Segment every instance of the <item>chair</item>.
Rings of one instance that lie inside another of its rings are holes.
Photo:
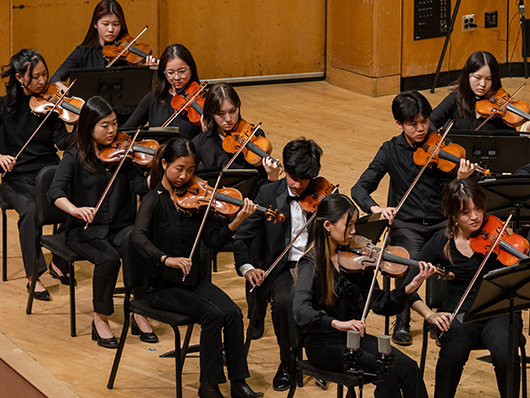
[[[14,209],[5,201],[1,187],[0,190],[0,207],[2,211],[2,281],[7,281],[7,210]]]
[[[125,287],[124,312],[124,323],[121,334],[117,351],[115,357],[107,386],[108,390],[113,388],[121,357],[123,352],[131,317],[134,313],[168,324],[173,328],[175,336],[175,354],[176,394],[177,398],[182,398],[182,370],[187,352],[195,320],[185,315],[156,309],[150,306],[146,299],[137,297],[142,296],[144,281],[146,260],[140,257],[131,241],[132,227],[124,233],[124,237],[122,243],[123,249],[123,280]],[[179,326],[187,326],[187,330],[182,347],[181,347]],[[131,293],[135,293],[135,298],[131,301]]]
[[[425,303],[430,309],[440,308],[443,303],[447,287],[447,282],[435,275],[429,277],[425,283]],[[527,385],[526,364],[527,360],[525,347],[526,341],[523,334],[521,334],[519,342],[521,368],[522,394],[523,398],[527,398]],[[422,347],[420,363],[420,369],[422,376],[425,368],[427,350],[429,338],[429,334],[432,326],[433,333],[437,333],[437,328],[432,325],[424,319],[423,328],[423,332]],[[481,361],[491,363],[491,358],[488,354],[488,356],[478,358],[476,359]],[[486,347],[480,344],[473,348],[473,350],[486,349]]]
[[[69,264],[70,286],[69,284],[70,306],[70,333],[72,337],[76,337],[75,294],[75,275],[74,262],[85,260],[70,248],[66,243],[66,239],[64,234],[42,235],[42,226],[60,224],[66,222],[67,214],[48,201],[47,197],[47,193],[57,170],[57,166],[47,166],[40,171],[36,178],[35,187],[36,219],[37,228],[39,236],[37,243],[51,252],[65,259]],[[31,315],[33,300],[33,294],[38,273],[38,267],[36,263],[28,298],[26,313]]]

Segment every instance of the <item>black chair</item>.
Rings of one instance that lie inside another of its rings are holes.
[[[447,282],[436,275],[429,277],[425,283],[425,302],[428,307],[432,309],[440,308],[442,306],[444,298],[446,294]],[[430,332],[434,335],[438,332],[436,326],[432,325],[424,319],[423,328],[423,335],[421,356],[420,363],[420,369],[422,376],[424,373],[429,337]],[[527,383],[526,366],[527,360],[525,347],[526,343],[526,339],[521,333],[518,345],[520,350],[521,371],[522,389],[522,397],[527,398]],[[489,355],[476,359],[481,361],[491,363],[491,358]],[[482,344],[478,344],[473,350],[486,349]]]
[[[47,193],[57,170],[57,166],[47,166],[40,171],[36,178],[35,187],[36,221],[39,239],[36,241],[44,248],[68,261],[69,265],[70,285],[69,283],[70,303],[70,333],[72,337],[76,337],[76,329],[75,286],[75,275],[74,262],[79,261],[86,260],[73,251],[66,243],[65,234],[42,235],[42,226],[60,224],[66,222],[67,214],[54,205],[50,204],[47,198]],[[38,274],[38,266],[36,263],[28,298],[26,313],[31,315],[33,300],[33,294]]]
[[[14,209],[5,201],[2,190],[0,187],[0,207],[2,211],[2,281],[7,281],[7,210]]]
[[[124,347],[130,322],[130,318],[136,314],[168,324],[173,328],[175,336],[175,354],[176,394],[177,398],[182,398],[182,371],[195,321],[188,316],[172,312],[158,310],[151,307],[145,298],[136,298],[143,296],[143,291],[146,261],[139,255],[131,241],[132,227],[125,233],[122,243],[123,249],[123,280],[125,287],[124,312],[124,323],[121,334],[117,351],[115,357],[107,386],[110,390],[113,388],[120,361]],[[187,326],[187,331],[181,348],[179,326]],[[135,298],[131,301],[131,293],[134,293]]]

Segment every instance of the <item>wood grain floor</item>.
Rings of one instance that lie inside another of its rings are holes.
[[[16,214],[10,210],[8,224],[8,281],[0,283],[0,332],[9,344],[0,346],[0,357],[21,370],[30,364],[45,371],[31,370],[27,377],[37,385],[48,385],[49,397],[68,396],[65,389],[73,396],[96,398],[147,397],[174,397],[174,360],[157,358],[160,354],[173,349],[173,334],[171,329],[154,321],[153,327],[160,337],[160,343],[148,345],[129,335],[114,390],[107,390],[106,385],[115,351],[100,348],[90,338],[90,324],[92,316],[91,291],[91,264],[81,262],[77,264],[77,305],[78,337],[69,337],[68,314],[68,289],[46,274],[42,278],[52,296],[51,302],[36,302],[31,316],[25,314],[26,291],[16,224]],[[236,88],[242,99],[242,116],[252,123],[263,122],[263,129],[274,145],[273,156],[280,157],[283,146],[292,139],[302,136],[315,139],[324,149],[321,175],[340,185],[342,192],[347,193],[367,166],[382,142],[399,133],[391,114],[390,106],[393,96],[371,98],[332,86],[324,82],[303,83],[245,87]],[[271,381],[277,368],[279,355],[269,315],[266,321],[265,337],[252,343],[248,360],[251,373],[249,384],[256,390],[265,392],[267,397],[285,397],[288,393],[272,391]],[[457,397],[498,397],[493,367],[474,359],[484,354],[483,350],[472,353],[465,370],[458,391]],[[245,312],[244,282],[234,273],[231,254],[220,254],[219,259],[219,270],[214,276],[214,282],[226,291]],[[195,397],[198,386],[198,357],[192,356],[186,360],[183,377],[185,397]],[[421,347],[421,320],[413,314],[412,327],[414,344],[402,350],[418,361]],[[431,396],[434,389],[434,369],[438,350],[431,341],[424,380]],[[334,385],[326,393],[314,385],[313,381],[306,379],[306,385],[297,391],[297,397],[335,397]],[[119,335],[123,322],[122,299],[118,296],[115,300],[115,313],[110,319],[115,334]],[[384,318],[371,314],[367,319],[368,331],[373,334],[382,334]],[[447,89],[438,89],[436,93],[423,92],[434,107],[447,93]],[[385,204],[388,182],[385,178],[373,198],[380,203]],[[510,92],[522,85],[523,79],[504,79],[503,86]],[[530,101],[530,92],[523,90],[518,99]],[[25,356],[18,359],[9,354],[16,350],[22,350]],[[372,396],[373,386],[365,386],[364,396]],[[223,385],[221,390],[229,397],[228,385]],[[197,342],[198,326],[192,339]],[[528,320],[526,311],[522,319]]]

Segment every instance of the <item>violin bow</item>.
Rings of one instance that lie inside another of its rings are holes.
[[[504,103],[487,117],[474,131],[477,131],[494,116],[499,113],[505,111],[510,101],[517,94],[525,87],[526,83],[524,83],[510,96],[509,96],[505,103]]]
[[[454,124],[454,119],[446,122],[446,123],[443,127],[444,133],[440,140],[419,172],[396,207],[394,214],[394,218],[401,208],[415,186],[430,162],[437,152],[444,141],[448,133]],[[384,250],[388,243],[390,228],[390,224],[385,228],[384,239],[378,257],[373,277],[362,315],[361,322],[364,322],[367,316],[369,309],[369,307],[375,286],[376,279],[379,271],[383,256]]]
[[[125,151],[124,155],[118,164],[115,171],[112,176],[97,204],[95,208],[94,215],[94,219],[96,215],[112,185],[117,175],[128,155],[131,150],[138,135],[140,131],[140,127],[139,126],[136,132]],[[84,228],[85,230],[89,226],[90,222],[87,222]]]
[[[167,127],[184,109],[191,104],[200,93],[204,90],[208,83],[207,80],[200,85],[200,87],[188,101],[182,105],[177,109],[175,111],[162,125],[161,127]]]
[[[478,278],[482,270],[494,249],[502,239],[504,233],[508,224],[513,216],[513,212],[512,211],[503,226],[495,241],[485,256],[471,281],[459,302],[457,306],[452,314],[452,319],[454,319],[462,306],[465,300],[469,294],[474,284]],[[439,336],[440,339],[443,336],[444,332],[442,331]]]
[[[77,80],[76,78],[67,88],[65,91],[59,98],[54,105],[48,112],[44,118],[36,129],[28,139],[24,145],[15,156],[15,161],[16,161],[27,146],[47,120],[52,113],[60,104],[61,103],[68,92]],[[2,175],[3,178],[6,175],[8,171],[4,171]]]
[[[146,25],[144,29],[130,42],[128,44],[119,54],[117,54],[113,60],[109,62],[109,63],[106,67],[106,68],[110,68],[125,52],[129,50],[129,49],[144,32],[148,29],[148,25]]]
[[[192,260],[194,254],[198,246],[199,239],[202,234],[208,215],[216,195],[220,181],[224,171],[228,169],[247,144],[259,129],[262,123],[260,122],[255,128],[252,133],[236,152],[235,152],[233,156],[220,172],[213,190],[207,207],[204,215],[198,232],[195,241],[188,259]],[[182,281],[185,282],[186,275],[183,275]]]
[[[309,220],[306,222],[302,228],[290,242],[286,247],[280,254],[278,257],[265,272],[264,279],[270,274],[281,260],[294,244],[294,243],[305,229],[309,226],[316,216],[317,211],[315,210]],[[330,194],[335,193],[338,189],[340,185],[335,185],[337,186],[333,186],[333,190]],[[254,285],[250,290],[251,294],[258,285]]]

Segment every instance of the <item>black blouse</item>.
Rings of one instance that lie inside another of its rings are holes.
[[[159,289],[173,285],[188,286],[196,286],[199,281],[206,278],[206,258],[200,244],[197,249],[192,260],[193,265],[188,276],[182,281],[183,274],[180,269],[170,267],[160,263],[160,259],[164,254],[173,257],[189,257],[202,220],[204,213],[191,213],[178,210],[171,198],[170,194],[160,182],[156,188],[147,194],[143,199],[138,212],[133,234],[133,242],[142,256],[150,260],[150,267],[148,268],[147,287],[151,289]],[[221,217],[210,215],[206,223],[201,238],[202,243],[215,250],[219,250],[230,241],[234,233],[228,228],[229,220]]]
[[[73,239],[80,242],[84,242],[93,239],[103,239],[108,238],[117,245],[121,245],[121,237],[120,232],[126,227],[134,223],[136,212],[136,194],[143,195],[148,192],[147,181],[146,177],[142,175],[139,168],[131,162],[125,162],[119,172],[111,188],[107,194],[92,223],[85,229],[85,222],[81,219],[69,215],[67,219],[66,232],[67,239]],[[95,207],[112,177],[115,167],[107,167],[102,163],[98,163],[98,170],[94,173],[90,173],[85,170],[80,161],[77,149],[73,148],[64,153],[48,193],[48,199],[53,204],[58,198],[67,197],[76,207]]]

